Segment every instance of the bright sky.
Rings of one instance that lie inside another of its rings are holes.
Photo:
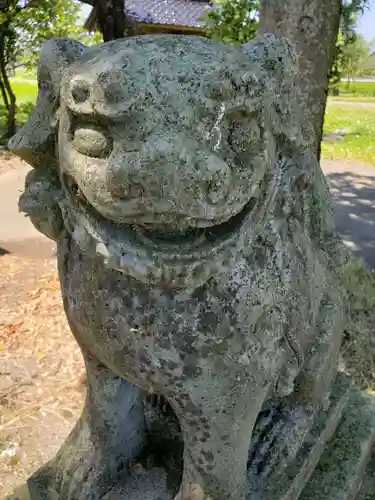
[[[366,8],[364,14],[359,21],[357,28],[358,32],[362,34],[368,42],[375,39],[375,0],[368,0],[368,8]]]
[[[86,19],[89,15],[92,9],[92,7],[91,6],[86,4],[82,4],[81,8],[82,16]]]

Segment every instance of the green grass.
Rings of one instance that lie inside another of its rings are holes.
[[[29,80],[31,79],[36,80],[37,76],[36,70],[32,71],[28,71],[24,69],[17,69],[15,73],[15,78],[20,79],[25,79]]]
[[[37,84],[25,81],[25,82],[19,80],[15,80],[11,79],[11,84],[17,100],[17,104],[21,104],[27,102],[31,102],[35,103],[36,101],[38,91]]]
[[[17,121],[18,125],[23,125],[27,120],[31,112],[36,101],[38,91],[36,83],[27,82],[11,79],[12,88],[16,95],[17,113]],[[5,132],[6,122],[6,112],[2,101],[0,101],[0,144],[3,144],[7,142],[3,137]]]
[[[373,82],[354,82],[349,85],[345,82],[341,82],[339,85],[339,90],[341,95],[351,95],[364,96],[375,97],[375,81]]]
[[[334,87],[339,91],[339,95],[331,98],[338,100],[363,101],[370,101],[375,100],[375,82],[355,82],[348,84],[343,81]],[[332,92],[329,93],[332,94]]]
[[[351,95],[330,96],[328,97],[329,101],[352,102],[375,102],[375,96],[362,96],[353,94]]]
[[[328,104],[326,112],[324,131],[324,135],[335,133],[344,137],[342,141],[323,141],[322,148],[322,156],[326,159],[356,161],[371,164],[375,166],[375,107],[363,107],[332,105]]]
[[[16,117],[18,126],[21,126],[26,123],[35,105],[31,102],[25,102],[17,106]],[[6,129],[6,124],[7,116],[6,112],[5,107],[0,104],[0,145],[6,145],[7,141],[4,136]]]

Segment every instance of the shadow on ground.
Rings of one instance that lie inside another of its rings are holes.
[[[9,251],[1,247],[0,248],[0,257],[2,256],[10,253]]]
[[[375,270],[375,176],[368,176],[358,175],[353,172],[347,171],[328,174],[326,177],[330,187],[333,199],[336,216],[337,229],[346,244],[357,257],[362,256],[371,267]]]

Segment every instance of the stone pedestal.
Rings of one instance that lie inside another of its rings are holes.
[[[374,496],[375,488],[375,446],[372,451],[372,455],[367,468],[365,477],[362,484],[360,491],[357,495],[356,500],[373,500]]]
[[[369,500],[375,498],[375,487],[370,491],[370,485],[375,486],[374,478],[375,474],[375,459],[370,462],[375,440],[375,397],[358,391],[354,389],[351,393],[349,401],[344,410],[341,421],[332,439],[328,444],[311,478],[305,487],[303,492],[299,498],[301,500]],[[366,471],[368,466],[366,482],[363,486],[363,491],[359,493]]]

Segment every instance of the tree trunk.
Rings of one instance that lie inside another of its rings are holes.
[[[2,94],[5,89],[6,100],[4,100],[6,104],[7,116],[7,123],[6,138],[9,139],[16,133],[16,97],[11,87],[7,74],[4,75],[1,70],[1,77],[0,75]]]
[[[124,0],[97,0],[96,8],[97,10],[98,22],[101,33],[102,33],[104,42],[124,37],[125,31],[125,15]]]
[[[5,109],[8,110],[9,108],[9,102],[5,87],[5,86],[0,73],[0,91],[3,101]]]
[[[299,55],[300,76],[298,81],[300,98],[305,118],[310,122],[313,128],[312,146],[316,152],[318,160],[320,160],[322,133],[331,69],[334,61],[335,47],[339,28],[341,12],[341,0],[272,0],[261,0],[260,17],[260,32],[283,35],[296,45]]]
[[[16,132],[16,97],[12,89],[7,73],[5,62],[4,43],[4,39],[0,39],[0,86],[1,92],[7,112],[7,125],[6,138],[11,138]]]

